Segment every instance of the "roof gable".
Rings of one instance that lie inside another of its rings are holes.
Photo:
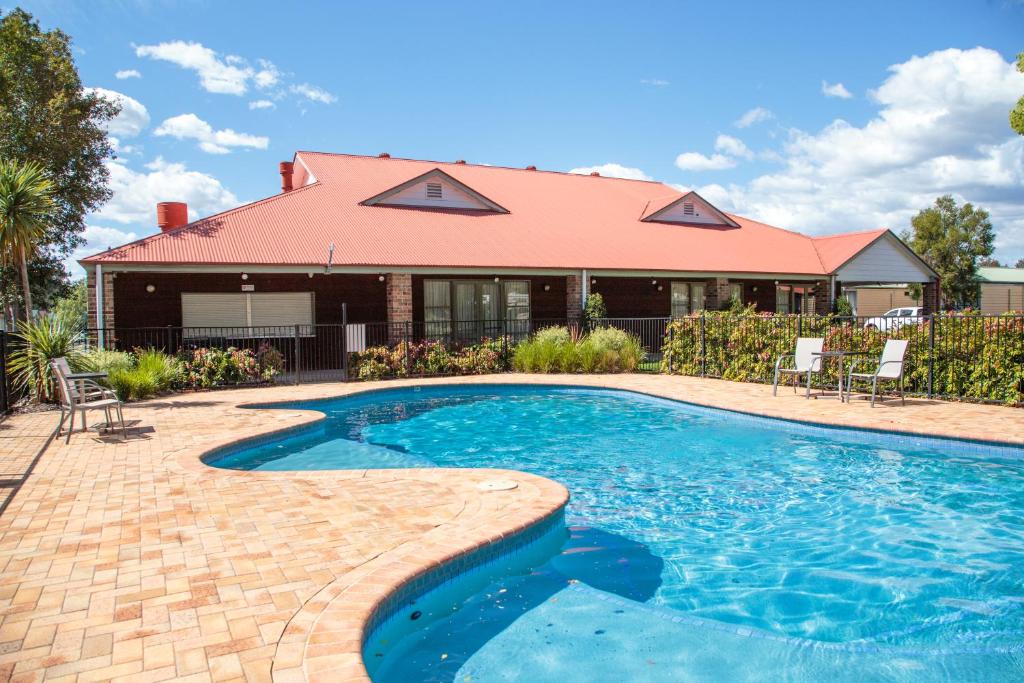
[[[371,206],[377,205],[425,208],[437,208],[490,211],[508,214],[508,210],[440,169],[435,168],[360,202],[362,205]]]
[[[720,211],[693,190],[681,195],[676,195],[649,202],[641,217],[641,221],[652,222],[661,222],[739,228],[739,224]]]
[[[935,272],[915,253],[888,229],[876,230],[814,239],[815,246],[826,272],[834,275],[844,282],[927,282],[935,276]]]

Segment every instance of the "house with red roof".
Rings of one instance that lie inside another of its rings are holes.
[[[171,202],[157,206],[159,233],[82,259],[88,275],[90,326],[112,333],[127,328],[289,327],[342,322],[365,323],[421,324],[441,333],[487,334],[489,321],[579,319],[588,292],[602,293],[610,317],[668,317],[724,307],[732,297],[770,313],[827,312],[845,287],[884,283],[922,283],[925,287],[925,307],[936,308],[937,274],[888,229],[813,237],[719,210],[696,192],[681,192],[657,182],[473,164],[299,151],[279,168],[283,191],[273,196],[190,222],[185,205]]]

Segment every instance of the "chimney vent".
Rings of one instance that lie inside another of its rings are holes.
[[[157,204],[157,223],[162,232],[168,232],[184,226],[188,223],[188,215],[187,204],[182,202],[162,202]]]
[[[467,162],[463,159],[459,159],[454,162],[456,164],[465,165],[466,163]]]
[[[529,165],[525,167],[525,170],[534,171],[538,170],[536,169],[538,168],[534,165]]]
[[[284,161],[279,163],[279,170],[281,177],[281,186],[282,192],[290,192],[293,188],[292,182],[293,172],[293,162]]]
[[[384,159],[388,159],[391,158],[389,153],[385,152],[383,152],[378,155],[378,158]]]
[[[588,175],[598,177],[601,175],[600,173],[596,171],[593,171]]]

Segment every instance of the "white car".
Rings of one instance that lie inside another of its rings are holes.
[[[915,324],[921,322],[923,318],[923,307],[904,307],[892,309],[879,317],[873,317],[866,320],[863,328],[867,330],[872,329],[884,331],[894,331],[907,324]]]

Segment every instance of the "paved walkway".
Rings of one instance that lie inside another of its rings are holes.
[[[380,598],[421,570],[527,525],[560,508],[567,495],[560,485],[531,475],[490,470],[384,470],[284,473],[229,472],[204,466],[200,454],[237,439],[318,419],[314,412],[242,409],[240,403],[315,398],[422,381],[364,384],[323,384],[187,394],[128,406],[125,415],[132,423],[128,439],[76,433],[67,447],[61,439],[51,444],[0,520],[0,681],[295,680],[361,680],[365,675],[359,655],[362,623]],[[840,404],[836,399],[806,400],[787,391],[772,399],[769,387],[681,377],[651,376],[506,376],[448,379],[439,382],[550,382],[610,386],[769,415],[857,426],[1024,442],[1024,411],[998,407],[913,400],[870,408],[866,403]],[[24,466],[56,425],[56,413],[17,415],[0,424],[0,462],[12,473]],[[483,493],[477,484],[496,477],[516,479],[518,489]]]

